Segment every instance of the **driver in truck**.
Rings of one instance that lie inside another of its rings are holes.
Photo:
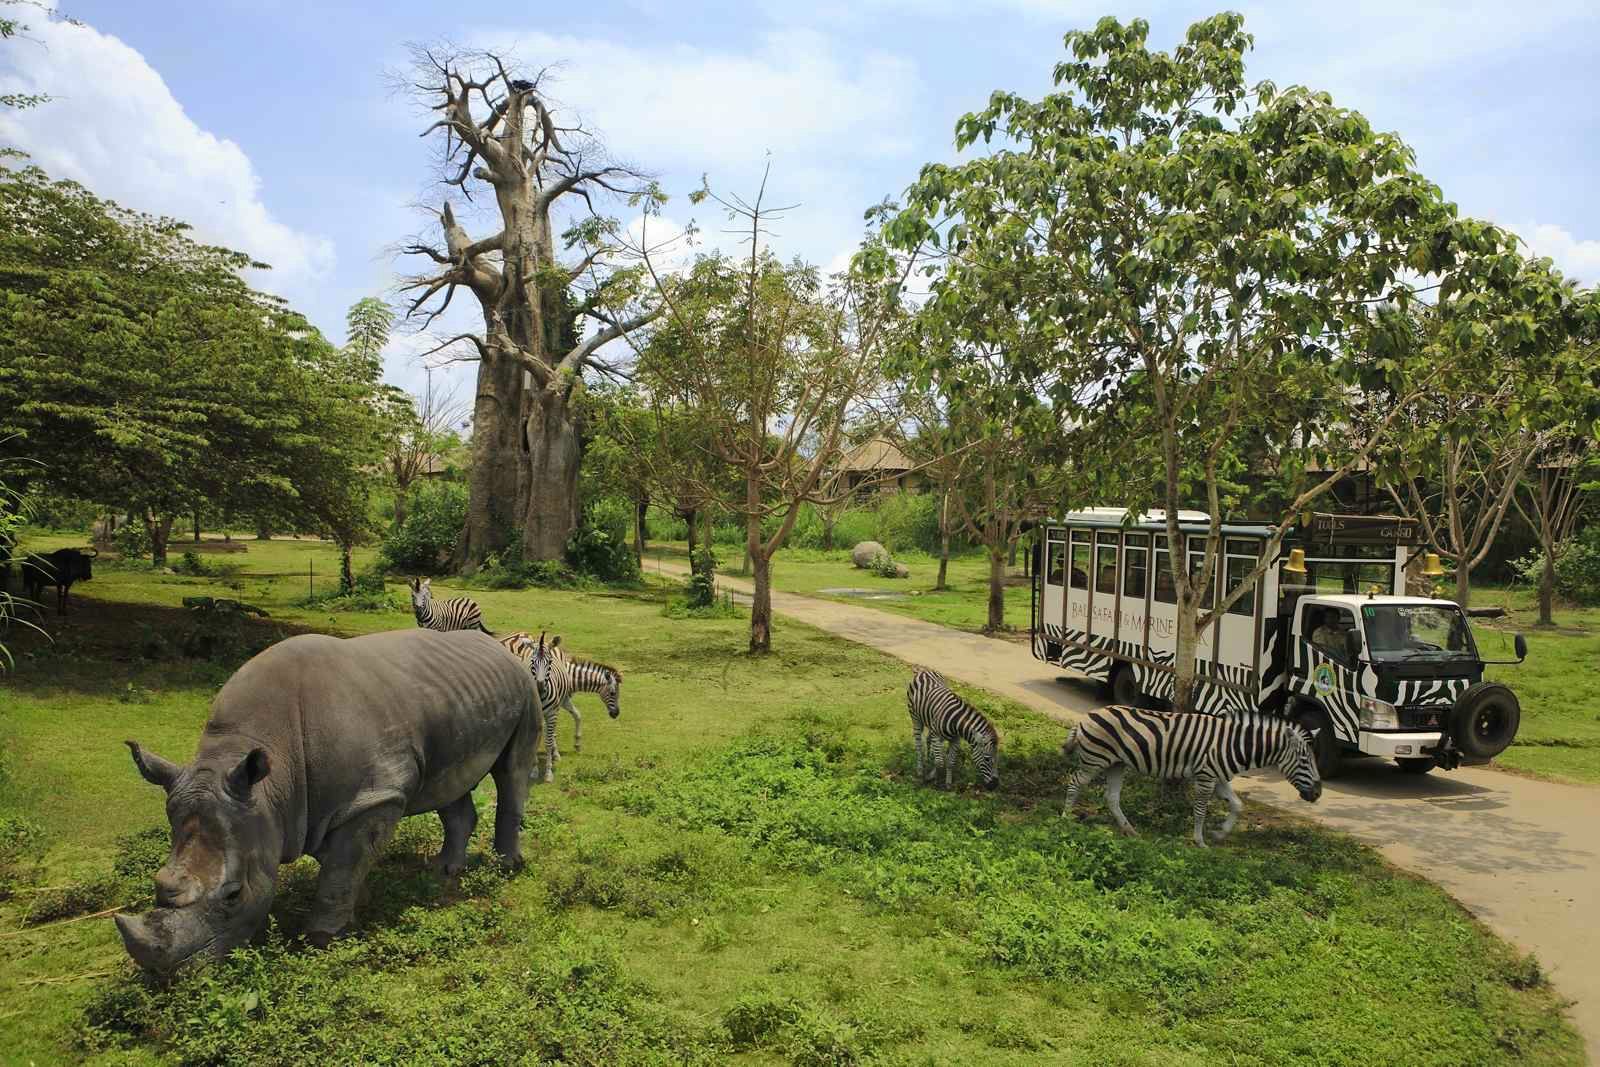
[[[1342,659],[1345,654],[1345,621],[1342,617],[1342,613],[1334,610],[1324,610],[1318,623],[1312,633],[1311,642],[1331,656]]]

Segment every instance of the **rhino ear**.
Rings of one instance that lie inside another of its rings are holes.
[[[140,773],[147,781],[169,791],[181,772],[180,767],[154,753],[144,751],[138,743],[132,740],[125,741]]]
[[[270,759],[264,749],[257,747],[248,752],[227,775],[225,781],[225,788],[233,798],[242,802],[249,800],[253,786],[268,775],[271,768]]]

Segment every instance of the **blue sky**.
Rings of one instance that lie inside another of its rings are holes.
[[[72,0],[76,28],[31,12],[32,38],[0,45],[0,85],[48,91],[57,99],[36,111],[0,116],[0,143],[23,148],[49,169],[133,207],[185,218],[207,239],[244,249],[275,266],[255,283],[287,297],[335,340],[342,338],[344,310],[363,295],[388,293],[400,268],[391,248],[431,224],[413,205],[438,203],[423,118],[387,77],[406,65],[406,42],[448,40],[508,48],[527,66],[560,65],[554,95],[606,135],[614,154],[656,174],[673,197],[665,215],[678,225],[694,219],[713,241],[724,220],[685,197],[705,172],[717,189],[751,192],[770,152],[775,198],[800,204],[777,229],[777,249],[826,265],[841,262],[859,236],[863,209],[902,190],[924,162],[951,156],[953,122],[999,87],[1040,95],[1062,53],[1061,34],[1108,14],[1149,19],[1153,46],[1171,48],[1189,23],[1219,9],[1214,3],[1123,4],[1072,0],[840,0],[687,5],[648,0],[580,5],[278,2],[210,0],[207,4]],[[1559,1],[1524,4],[1357,1],[1337,4],[1276,3],[1242,7],[1256,42],[1247,75],[1327,90],[1415,147],[1420,168],[1465,211],[1507,225],[1574,276],[1600,282],[1600,209],[1591,193],[1600,135],[1600,5]],[[421,339],[400,337],[386,363],[390,379],[417,388]]]

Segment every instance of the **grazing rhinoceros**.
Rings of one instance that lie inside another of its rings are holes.
[[[446,831],[439,864],[445,874],[459,873],[477,817],[471,791],[486,774],[492,774],[498,794],[494,845],[506,864],[521,865],[520,824],[540,735],[540,717],[530,668],[485,633],[403,630],[343,640],[319,635],[294,636],[257,655],[232,676],[215,699],[193,763],[180,767],[127,741],[142,776],[165,789],[173,842],[169,861],[155,876],[157,908],[145,915],[115,917],[128,952],[146,970],[169,971],[193,956],[221,957],[262,930],[273,902],[279,865],[312,854],[322,868],[306,936],[323,945],[350,923],[364,878],[401,816],[437,810]]]

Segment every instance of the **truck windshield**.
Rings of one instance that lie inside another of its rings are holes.
[[[1370,605],[1361,607],[1369,651],[1374,658],[1397,659],[1432,657],[1477,657],[1465,617],[1458,607],[1452,604]]]

